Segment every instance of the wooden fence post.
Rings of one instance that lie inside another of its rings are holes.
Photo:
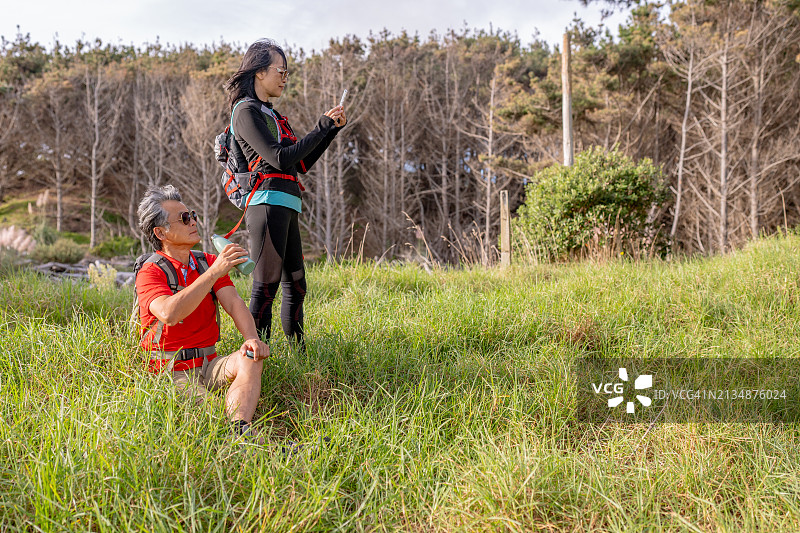
[[[501,266],[504,267],[510,266],[511,262],[511,247],[510,224],[510,215],[508,195],[508,191],[503,189],[500,193],[500,214],[501,236]]]

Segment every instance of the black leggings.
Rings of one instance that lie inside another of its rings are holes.
[[[281,321],[284,332],[290,340],[296,341],[301,349],[304,347],[303,334],[303,303],[307,288],[305,278],[301,239],[297,211],[281,206],[259,204],[249,206],[246,213],[246,221],[250,237],[250,253],[256,265],[253,275],[253,284],[249,310],[254,318],[261,339],[268,339],[271,332],[272,304],[280,285],[282,289]]]

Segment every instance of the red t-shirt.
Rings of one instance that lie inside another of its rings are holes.
[[[152,343],[158,321],[149,308],[153,300],[164,295],[169,296],[173,294],[168,284],[166,273],[154,263],[146,263],[137,275],[136,284],[139,306],[140,321],[146,333],[142,337],[140,344],[145,351],[159,350],[171,352],[184,348],[200,348],[213,346],[219,338],[219,328],[216,318],[216,307],[210,292],[204,298],[194,311],[177,324],[173,326],[164,325],[160,341],[155,347]],[[179,285],[187,287],[199,277],[193,256],[188,266],[158,250],[158,253],[170,261],[174,267],[178,277]],[[217,280],[213,286],[215,292],[233,284],[229,276],[225,275]],[[215,261],[216,256],[206,252],[205,256],[209,266]]]

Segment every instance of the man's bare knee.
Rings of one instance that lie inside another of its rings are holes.
[[[240,366],[238,375],[241,379],[254,380],[260,380],[263,369],[263,361],[254,361],[247,358],[240,362]]]
[[[261,373],[263,369],[263,361],[254,361],[244,356],[238,351],[231,354],[228,364],[226,366],[226,377],[230,383],[238,379],[251,380],[256,378],[260,379]]]

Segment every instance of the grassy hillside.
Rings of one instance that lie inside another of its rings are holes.
[[[125,324],[131,297],[130,291],[100,291],[85,285],[61,284],[27,274],[4,275],[0,285],[0,530],[144,530],[257,531],[261,530],[612,531],[800,531],[800,432],[795,425],[739,424],[660,424],[650,429],[635,425],[583,425],[574,423],[574,390],[568,365],[577,356],[798,357],[800,237],[765,239],[729,256],[675,263],[625,263],[427,273],[413,266],[317,266],[310,269],[307,305],[308,357],[298,356],[278,341],[265,369],[259,412],[269,446],[232,444],[219,402],[199,408],[174,395],[168,381],[147,375]],[[311,443],[330,435],[331,443],[314,454],[313,445],[288,458],[279,449],[288,439]],[[234,350],[240,341],[228,319],[223,330],[222,350]],[[248,279],[237,279],[238,290],[247,298]]]

